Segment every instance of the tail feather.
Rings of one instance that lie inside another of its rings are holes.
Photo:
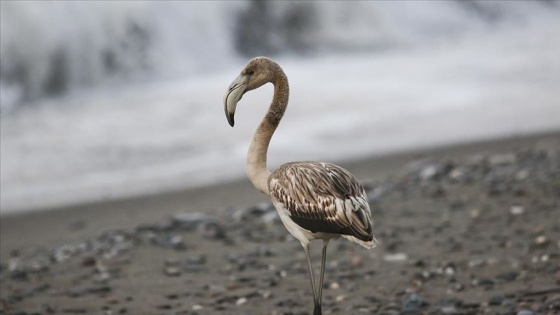
[[[379,243],[379,241],[374,237],[369,241],[364,241],[357,238],[353,236],[347,235],[342,235],[342,237],[350,241],[358,244],[368,249],[372,249],[378,245]]]

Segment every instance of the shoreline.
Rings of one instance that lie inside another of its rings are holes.
[[[69,226],[79,226],[79,237],[90,237],[99,231],[130,227],[155,221],[179,212],[195,211],[211,214],[214,210],[230,207],[246,207],[269,201],[268,197],[256,191],[248,180],[244,178],[213,185],[147,195],[130,197],[35,210],[8,213],[1,216],[0,225],[2,247],[0,254],[6,254],[4,248],[34,244],[40,245],[63,240]],[[529,135],[522,135],[413,150],[356,159],[336,163],[350,171],[361,181],[365,183],[388,176],[404,167],[411,162],[425,158],[430,159],[440,158],[444,159],[457,158],[471,154],[494,154],[515,149],[519,147],[526,147],[536,142],[551,142],[560,141],[560,130]],[[21,231],[34,231],[35,237],[26,233],[22,235]],[[106,220],[109,215],[112,220]],[[17,235],[20,240],[15,240]]]

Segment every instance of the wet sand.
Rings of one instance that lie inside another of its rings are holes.
[[[342,240],[332,242],[329,249],[323,301],[324,314],[559,314],[560,308],[560,132],[518,137],[375,157],[340,164],[355,174],[367,187],[375,223],[375,232],[382,245],[370,251]],[[1,314],[311,314],[312,298],[303,252],[299,243],[289,236],[265,196],[255,191],[246,179],[210,187],[13,215],[2,216],[0,230]],[[314,261],[318,268],[321,243],[312,243]]]

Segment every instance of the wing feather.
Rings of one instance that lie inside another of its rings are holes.
[[[373,223],[365,191],[357,179],[344,169],[330,163],[308,162],[294,162],[283,165],[270,176],[269,183],[269,188],[271,196],[274,200],[283,204],[289,213],[291,219],[299,226],[314,233],[320,232],[327,233],[333,233],[351,236],[366,242],[373,240]]]

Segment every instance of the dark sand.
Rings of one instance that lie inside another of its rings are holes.
[[[343,240],[333,241],[329,247],[323,304],[323,314],[560,314],[560,133],[549,133],[392,155],[339,164],[347,168],[366,184],[375,221],[375,232],[382,245],[369,251]],[[267,202],[267,197],[256,192],[246,179],[211,187],[2,217],[0,246],[1,314],[311,314],[312,300],[303,251],[297,241],[290,237]],[[318,267],[321,243],[312,243],[314,261]]]

